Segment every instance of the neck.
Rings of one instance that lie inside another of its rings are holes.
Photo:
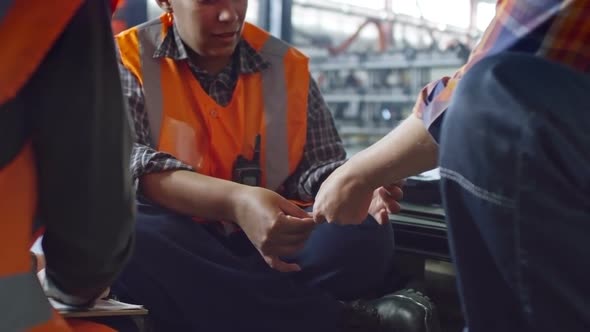
[[[227,65],[229,65],[232,59],[232,56],[203,56],[199,55],[191,49],[187,47],[190,59],[196,66],[202,69],[207,71],[210,75],[216,75],[220,73]]]

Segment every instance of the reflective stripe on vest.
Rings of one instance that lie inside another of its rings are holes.
[[[261,49],[261,54],[275,55],[272,57],[265,57],[272,59],[278,59],[281,61],[271,61],[271,66],[262,72],[262,80],[265,118],[266,120],[266,157],[264,161],[266,168],[266,187],[273,190],[279,187],[289,174],[289,159],[287,131],[288,126],[287,121],[287,113],[285,109],[287,102],[287,83],[285,79],[285,71],[283,61],[285,55],[289,49],[287,45],[271,35]],[[273,123],[272,127],[267,125],[269,123]]]
[[[263,93],[265,118],[267,123],[273,123],[273,126],[266,126],[266,160],[263,161],[266,167],[266,187],[273,190],[278,188],[289,175],[289,153],[287,148],[288,144],[287,117],[285,110],[287,103],[287,85],[283,60],[284,56],[289,51],[289,46],[271,35],[263,46],[260,52],[263,57],[271,62],[271,66],[262,72]],[[149,119],[152,144],[158,146],[163,113],[163,104],[161,70],[159,61],[155,60],[153,56],[162,39],[162,24],[158,22],[150,22],[138,27],[138,35],[145,104],[146,111]]]
[[[163,111],[163,99],[161,85],[161,70],[159,62],[154,60],[153,56],[157,46],[161,40],[162,25],[158,21],[157,24],[150,24],[143,29],[138,27],[138,34],[141,62],[143,77],[143,85],[145,102],[144,106],[148,115],[152,144],[158,147]]]
[[[22,331],[50,320],[52,316],[51,306],[47,300],[45,295],[35,274],[28,272],[22,274],[0,277],[0,311],[2,314],[2,319],[0,319],[0,331]]]

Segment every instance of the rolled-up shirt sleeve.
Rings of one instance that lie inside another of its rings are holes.
[[[322,182],[337,168],[345,162],[346,155],[341,138],[338,133],[331,113],[314,79],[310,77],[310,83],[308,95],[307,120],[308,125],[305,145],[302,159],[296,171],[286,180],[282,194],[288,198],[296,199],[304,201],[309,201],[313,200]]]
[[[528,2],[514,1],[498,1],[495,15],[483,34],[481,39],[472,51],[466,64],[452,75],[435,80],[424,87],[419,94],[412,113],[421,119],[434,138],[438,140],[437,134],[445,113],[451,102],[457,86],[467,71],[484,58],[506,51],[532,54],[558,62],[569,64],[582,69],[587,68],[589,57],[585,48],[580,46],[587,45],[588,34],[582,28],[579,33],[571,33],[571,27],[575,26],[587,19],[587,9],[582,10],[573,3],[561,4],[546,0],[540,0],[533,6]]]

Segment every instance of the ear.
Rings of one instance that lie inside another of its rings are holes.
[[[156,1],[160,8],[166,12],[167,13],[172,13],[173,10],[171,5],[170,0],[156,0]]]

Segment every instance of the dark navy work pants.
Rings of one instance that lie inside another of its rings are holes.
[[[452,251],[469,332],[525,332],[590,331],[590,77],[566,67],[532,56],[513,54],[502,54],[482,61],[474,66],[459,85],[443,121],[440,151],[440,161],[444,202],[448,221]]]
[[[379,226],[372,217],[359,226],[343,226],[322,223],[315,229],[303,250],[293,259],[302,267],[302,271],[294,273],[280,273],[269,268],[242,232],[227,237],[187,217],[175,215],[152,205],[139,204],[136,231],[136,247],[135,254],[113,287],[114,293],[122,300],[145,305],[150,310],[150,318],[159,331],[193,331],[216,332],[252,331],[267,332],[336,332],[342,320],[340,300],[349,300],[372,294],[382,286],[392,266],[393,246],[393,232],[390,224]]]

